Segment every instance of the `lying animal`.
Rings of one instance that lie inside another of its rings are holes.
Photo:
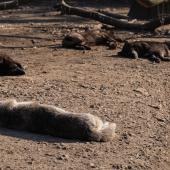
[[[8,76],[21,75],[25,74],[24,69],[21,65],[21,64],[15,61],[5,54],[0,54],[0,76]]]
[[[108,122],[104,122],[98,117],[88,113],[77,114],[75,113],[71,113],[56,107],[55,106],[40,104],[33,102],[18,102],[15,100],[9,100],[5,101],[0,101],[0,127],[2,127],[19,130],[23,130],[37,133],[46,134],[58,137],[72,139],[78,139],[82,140],[91,141],[103,142],[112,140],[115,135],[116,124]]]
[[[137,41],[133,42],[125,42],[125,43],[122,49],[118,54],[119,55],[125,57],[138,59],[136,58],[146,58],[150,60],[151,61],[159,63],[161,60],[164,61],[170,61],[170,56],[169,45],[166,43],[152,42],[148,42]]]
[[[96,31],[88,30],[87,31],[80,33],[76,33],[74,32],[69,34],[65,36],[62,42],[62,46],[65,48],[71,48],[81,50],[89,50],[92,48],[89,46],[101,45],[108,46],[110,50],[111,49],[115,49],[117,46],[117,45],[116,41],[112,38],[111,37],[109,33],[95,30]]]

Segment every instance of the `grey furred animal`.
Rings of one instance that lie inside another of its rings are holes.
[[[101,45],[109,47],[109,49],[115,49],[117,46],[117,41],[112,38],[111,33],[105,31],[97,30],[87,30],[85,31],[80,33],[72,32],[71,33],[66,35],[62,41],[62,47],[67,48],[69,48],[81,50],[91,50],[91,46]]]
[[[16,61],[15,61],[7,55],[5,54],[0,54],[0,76],[13,76],[24,75],[25,73],[24,69],[20,63]]]
[[[122,49],[118,54],[119,55],[123,57],[133,58],[137,59],[138,58],[146,58],[150,60],[151,61],[159,63],[162,61],[170,61],[170,57],[169,44],[168,42],[163,43],[159,42],[154,42],[138,41],[130,42],[126,41]]]
[[[113,139],[115,135],[116,123],[104,122],[100,118],[89,113],[74,113],[68,112],[64,110],[51,105],[40,104],[35,102],[18,102],[14,99],[12,100],[0,101],[0,127],[18,130],[22,130],[37,133],[50,135],[63,138],[72,139],[77,139],[87,141],[105,142]]]

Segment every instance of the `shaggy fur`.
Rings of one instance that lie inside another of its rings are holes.
[[[112,38],[111,37],[109,33],[104,31],[102,32],[103,31],[94,30],[96,31],[90,30],[86,30],[85,32],[79,33],[75,33],[73,32],[65,36],[62,42],[62,46],[65,48],[71,48],[81,50],[89,50],[92,48],[89,46],[101,45],[108,46],[110,50],[111,49],[115,49],[117,46],[117,45],[116,41]]]
[[[54,106],[35,103],[36,102],[18,102],[15,100],[9,100],[5,101],[0,101],[0,127],[2,127],[19,130],[23,130],[37,133],[46,134],[58,137],[72,139],[77,139],[89,141],[94,141],[101,142],[108,141],[112,140],[115,135],[116,124],[108,122],[104,122],[98,117],[88,113],[80,113],[82,114],[68,112]]]
[[[124,47],[123,45],[122,51],[118,54],[124,57],[132,58],[136,58],[136,59],[140,57],[141,58],[146,58],[150,60],[158,63],[162,60],[163,61],[170,61],[170,56],[169,45],[166,43],[152,42],[148,42],[137,41],[133,42],[125,42]]]
[[[24,69],[21,65],[21,64],[15,61],[5,54],[0,54],[0,76],[8,76],[21,75],[25,74]]]

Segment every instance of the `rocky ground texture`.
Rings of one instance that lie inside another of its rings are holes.
[[[116,51],[108,50],[104,47],[95,47],[90,51],[85,52],[74,50],[62,49],[60,45],[63,35],[70,31],[71,28],[80,30],[86,26],[93,26],[99,23],[73,16],[61,16],[55,11],[51,9],[53,2],[44,0],[40,2],[38,7],[36,3],[31,3],[13,10],[1,11],[0,28],[0,49],[22,63],[26,69],[26,75],[19,77],[0,77],[0,99],[16,98],[19,101],[26,101],[31,100],[38,101],[42,103],[52,104],[70,111],[79,112],[89,112],[117,124],[117,135],[113,141],[106,143],[86,142],[66,140],[47,136],[15,131],[4,129],[0,129],[0,169],[4,170],[8,169],[17,170],[31,169],[82,170],[88,169],[105,170],[115,169],[150,170],[170,170],[170,71],[169,63],[154,64],[147,60],[136,60],[124,59],[117,56],[117,51],[120,51],[121,43]],[[127,8],[118,5],[113,11],[121,13],[127,13]],[[109,9],[109,3],[104,7]],[[88,7],[95,8],[94,4]]]

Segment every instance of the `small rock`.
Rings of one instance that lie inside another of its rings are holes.
[[[49,153],[45,153],[45,156],[53,156],[54,154]]]
[[[31,165],[32,165],[33,162],[31,161],[26,162]]]
[[[88,86],[83,84],[79,84],[80,87],[87,89],[88,87]]]
[[[165,122],[166,120],[166,118],[164,114],[159,113],[154,117],[158,120],[157,121],[161,122]]]
[[[94,163],[90,163],[90,167],[93,168],[95,168],[96,167]]]
[[[65,155],[58,156],[57,159],[59,160],[63,160],[68,161],[69,157],[67,154],[63,154]]]
[[[140,93],[140,94],[145,96],[149,96],[149,94],[147,90],[143,88],[138,88],[132,91],[134,91]]]
[[[122,169],[124,167],[120,164],[116,164],[112,165],[113,170]]]
[[[126,132],[121,135],[121,139],[119,139],[123,141],[127,144],[131,143],[130,142],[129,139],[129,137],[132,135],[130,134]]]
[[[129,165],[128,164],[127,169],[131,170],[129,169],[132,169],[132,167],[133,166]]]
[[[107,87],[102,84],[99,89],[101,91],[103,91],[107,89]]]
[[[92,104],[88,107],[93,108],[95,108],[95,106],[96,105]]]
[[[161,110],[162,109],[162,105],[161,104],[157,105],[147,105],[155,109]]]
[[[42,71],[43,74],[46,74],[48,72],[46,71]]]

